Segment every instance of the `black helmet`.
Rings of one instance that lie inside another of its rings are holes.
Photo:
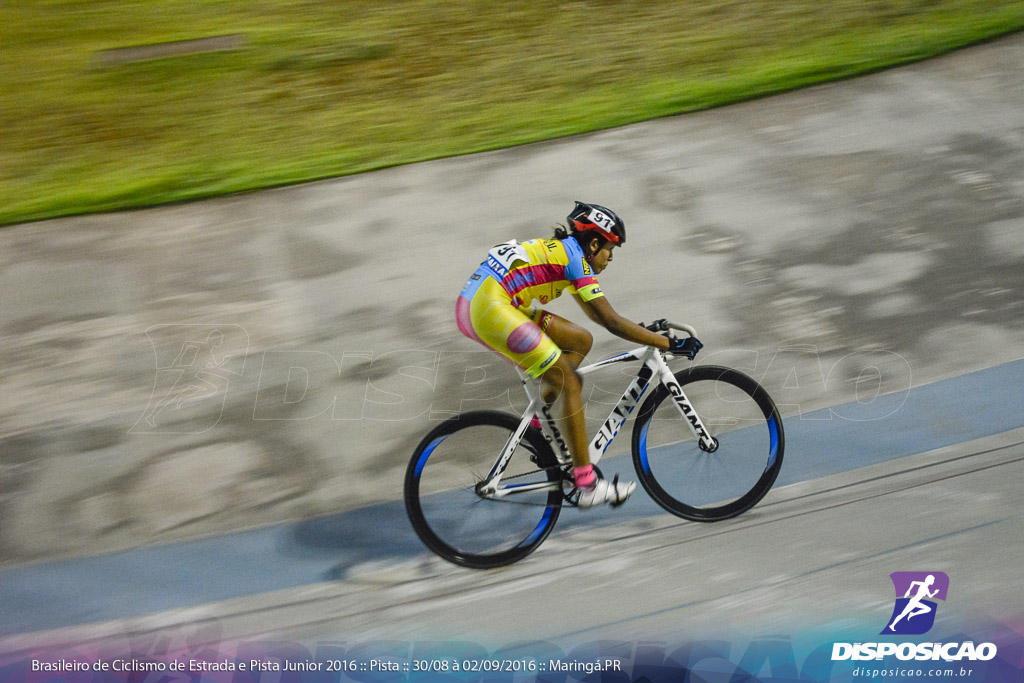
[[[572,233],[595,232],[604,239],[618,245],[624,244],[626,235],[624,222],[613,212],[603,206],[576,201],[575,206],[568,217],[569,228]]]

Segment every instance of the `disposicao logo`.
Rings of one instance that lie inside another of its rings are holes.
[[[901,635],[919,635],[927,633],[932,627],[936,616],[937,606],[936,600],[945,601],[949,585],[949,577],[944,572],[895,572],[890,574],[896,593],[895,607],[885,629],[881,631],[882,635],[894,634]]]
[[[938,604],[936,600],[946,601],[950,578],[943,572],[927,572],[895,572],[890,574],[896,594],[893,611],[880,635],[921,635],[927,633],[934,625]],[[997,655],[997,647],[992,643],[975,643],[971,641],[963,642],[925,642],[917,643],[905,642],[833,643],[832,661],[849,660],[881,660],[890,655],[900,660],[937,661],[989,661]]]

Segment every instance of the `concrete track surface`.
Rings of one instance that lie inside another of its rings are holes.
[[[655,515],[614,525],[555,532],[535,555],[510,568],[483,572],[459,569],[426,555],[406,562],[366,564],[345,579],[131,619],[10,637],[3,642],[11,661],[32,657],[114,658],[127,650],[142,658],[217,661],[255,658],[326,662],[338,656],[362,663],[473,660],[512,657],[584,662],[603,652],[635,676],[657,658],[650,651],[671,651],[693,642],[727,643],[723,661],[741,662],[740,655],[767,636],[793,650],[797,665],[809,651],[800,649],[801,638],[849,642],[873,640],[892,610],[889,569],[914,567],[947,572],[954,588],[933,627],[942,643],[960,633],[1007,638],[1006,624],[1019,623],[1024,585],[1020,570],[1020,548],[1024,546],[1024,514],[1016,501],[1016,488],[1024,475],[1024,428],[990,437],[775,489],[755,511],[734,520],[710,525],[683,522],[669,515]],[[352,675],[353,680],[408,680],[408,669],[379,678]],[[770,661],[766,677],[780,676]],[[466,673],[457,680],[478,680]]]
[[[751,660],[745,674],[825,680],[839,669],[808,672],[813,653],[836,642],[875,641],[894,607],[893,571],[945,572],[951,587],[927,639],[998,640],[1005,671],[1020,676],[1024,630],[1024,521],[1019,491],[1024,478],[1024,390],[1020,381],[1024,343],[1024,39],[1018,35],[910,67],[709,112],[566,140],[271,193],[282,202],[314,201],[318,215],[359,207],[366,217],[376,196],[388,221],[402,214],[463,223],[450,237],[458,245],[494,242],[501,225],[558,213],[567,200],[602,197],[628,218],[632,245],[649,243],[644,255],[623,251],[601,284],[634,310],[686,309],[682,316],[710,331],[714,362],[739,364],[764,382],[787,416],[786,472],[800,473],[780,483],[756,509],[734,520],[704,526],[664,515],[637,494],[619,517],[567,515],[538,551],[513,567],[483,572],[456,568],[409,542],[410,530],[381,506],[364,553],[318,581],[301,581],[196,604],[169,585],[143,586],[176,607],[152,613],[130,613],[135,600],[111,580],[105,600],[126,605],[101,619],[78,618],[73,625],[31,620],[30,599],[0,590],[5,610],[30,626],[0,630],[0,673],[17,674],[26,658],[72,652],[99,659],[128,651],[140,656],[244,659],[243,651],[299,661],[337,657],[358,667],[323,680],[413,680],[412,662],[474,661],[501,655],[582,662],[601,654],[626,663],[626,679],[658,678],[640,664],[700,642],[714,651],[703,680],[732,680],[738,662],[770,640],[798,656]],[[368,502],[396,501],[408,443],[390,440],[387,465],[355,478]],[[5,568],[8,586],[65,566],[68,585],[52,589],[73,604],[76,558]],[[471,270],[473,259],[431,252],[431,263],[449,280]],[[210,579],[260,571],[224,556],[202,564]],[[376,307],[397,314],[409,285],[399,272]],[[187,539],[169,549],[165,564],[189,565],[192,546]],[[391,247],[409,264],[418,243],[404,232]],[[421,677],[480,681],[487,676],[435,670]],[[647,260],[638,282],[613,267]],[[318,444],[337,438],[323,422],[311,422]],[[369,664],[405,667],[389,674],[360,670]],[[490,677],[528,680],[529,671]],[[431,279],[417,295],[443,289]],[[39,598],[38,613],[60,612]],[[971,680],[998,680],[992,668]],[[844,667],[834,680],[851,680],[849,662]],[[354,440],[372,438],[345,424]],[[311,218],[309,233],[328,234]],[[900,395],[893,410],[874,410]],[[661,672],[681,675],[683,662]],[[417,433],[409,418],[396,426]]]

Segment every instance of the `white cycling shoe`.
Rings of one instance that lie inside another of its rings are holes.
[[[614,507],[620,505],[626,501],[634,491],[636,487],[635,482],[619,482],[617,474],[611,482],[605,479],[597,479],[592,487],[581,488],[578,503],[579,508],[587,509],[604,504],[610,504]]]

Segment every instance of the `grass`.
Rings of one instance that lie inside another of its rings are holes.
[[[1017,0],[686,0],[486,1],[470,0],[8,0],[0,8],[0,224],[177,201],[346,174],[596,130],[719,105],[927,58],[974,42],[1024,28],[1024,4]],[[241,49],[114,65],[101,59],[105,49],[243,33]]]

